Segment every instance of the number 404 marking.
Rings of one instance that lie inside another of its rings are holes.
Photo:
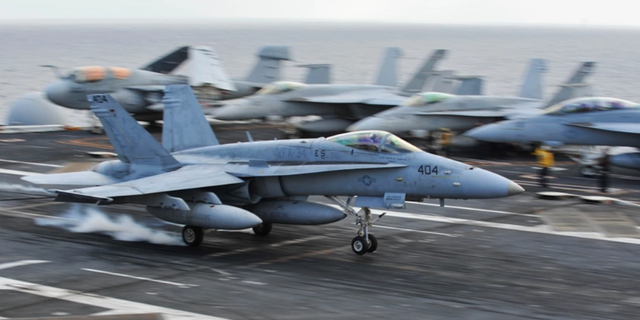
[[[432,174],[437,175],[438,173],[438,167],[436,166],[432,167],[431,165],[422,165],[418,168],[418,172],[421,174],[426,175],[430,175]]]

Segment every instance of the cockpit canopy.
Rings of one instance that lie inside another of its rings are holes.
[[[130,69],[119,67],[111,67],[91,66],[86,67],[81,67],[73,69],[65,78],[73,81],[77,83],[97,82],[106,79],[109,74],[111,78],[120,79],[124,79],[129,78],[132,72]]]
[[[544,110],[543,114],[565,114],[582,113],[606,111],[612,110],[635,109],[640,108],[640,104],[625,100],[613,98],[598,98],[588,97],[586,98],[581,98],[573,99],[556,104],[549,107]]]
[[[404,105],[412,107],[418,107],[436,103],[444,101],[455,97],[455,95],[445,93],[435,92],[425,92],[419,93],[414,95],[405,101]]]
[[[305,86],[305,84],[297,82],[287,81],[278,81],[280,82],[275,82],[268,84],[258,91],[256,94],[270,95],[283,93]]]
[[[369,151],[395,154],[416,152],[420,152],[420,149],[407,142],[388,132],[376,130],[371,130],[369,131],[360,131],[341,134],[329,137],[327,140],[333,142],[352,148]]]

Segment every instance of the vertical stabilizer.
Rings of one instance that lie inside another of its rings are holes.
[[[591,88],[589,84],[584,83],[585,78],[592,73],[595,66],[595,62],[584,62],[572,75],[566,83],[562,84],[560,89],[553,98],[549,100],[546,106],[549,106],[566,100],[583,96],[587,96],[591,94]]]
[[[162,145],[167,151],[172,152],[214,145],[218,145],[219,143],[210,125],[207,121],[200,105],[195,95],[189,86],[185,85],[168,85],[165,89],[165,94],[163,99],[164,109]]]
[[[418,93],[422,91],[429,75],[434,69],[437,63],[441,60],[446,56],[447,50],[436,50],[418,71],[402,90],[404,92],[411,94]]]
[[[196,47],[189,47],[189,59],[190,65],[189,80],[189,84],[195,87],[208,86],[212,86],[218,89],[229,91],[235,91],[236,89],[233,83],[222,66],[219,57],[213,48],[205,46],[200,46]]]
[[[291,60],[290,54],[288,46],[262,46],[257,54],[259,60],[245,80],[248,82],[259,83],[263,83],[265,84],[280,80],[280,60]]]
[[[304,67],[308,68],[308,72],[303,82],[307,84],[327,84],[331,83],[330,80],[330,74],[331,64],[306,64],[304,65],[299,65],[299,67]]]
[[[453,93],[454,81],[454,70],[441,70],[439,71],[435,71],[431,72],[430,77],[432,80],[431,89],[426,91],[438,92],[447,93]]]
[[[544,59],[531,59],[527,73],[525,75],[523,83],[520,91],[518,95],[519,97],[542,100],[543,98],[543,93],[542,74],[547,71],[546,60]]]
[[[461,81],[456,90],[453,93],[457,95],[482,95],[484,81],[481,77],[477,76],[461,76],[454,79]]]
[[[102,124],[120,160],[126,163],[157,166],[165,168],[174,168],[179,166],[179,162],[174,158],[143,128],[137,123],[131,115],[108,94],[96,94],[87,96],[93,112],[98,118]]]
[[[401,49],[396,47],[390,47],[385,49],[382,62],[379,69],[378,73],[374,82],[375,85],[397,87],[397,58],[403,57],[403,53]]]
[[[173,71],[185,61],[188,59],[189,52],[188,54],[189,46],[183,46],[152,62],[145,66],[140,69],[153,72],[167,74]]]

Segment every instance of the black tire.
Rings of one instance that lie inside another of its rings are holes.
[[[351,243],[351,247],[354,252],[355,253],[359,255],[363,255],[368,252],[369,247],[370,247],[365,238],[360,236],[356,236],[352,241]]]
[[[369,242],[369,247],[367,251],[367,252],[371,253],[376,251],[378,246],[378,242],[376,237],[372,234],[368,234]]]
[[[255,234],[261,236],[265,236],[269,234],[271,232],[272,228],[272,223],[264,222],[260,225],[252,228]]]
[[[202,243],[204,236],[204,232],[202,228],[200,227],[188,226],[184,226],[182,232],[182,238],[185,244],[189,246],[194,247],[198,246]]]

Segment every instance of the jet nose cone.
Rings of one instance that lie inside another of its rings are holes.
[[[264,116],[260,110],[251,104],[251,102],[245,99],[240,99],[232,103],[228,103],[214,111],[212,115],[217,119],[227,121],[242,120],[255,119],[260,118]]]
[[[508,186],[507,191],[508,196],[510,196],[522,193],[526,190],[516,183],[512,181],[511,180]]]
[[[463,189],[464,196],[469,199],[496,198],[511,196],[524,192],[523,188],[514,182],[500,175],[478,168],[474,168],[470,170],[466,170],[463,174],[463,178],[461,182]]]
[[[476,128],[472,129],[464,133],[464,135],[473,139],[484,141],[493,142],[502,142],[500,137],[504,134],[498,124],[489,124]]]

